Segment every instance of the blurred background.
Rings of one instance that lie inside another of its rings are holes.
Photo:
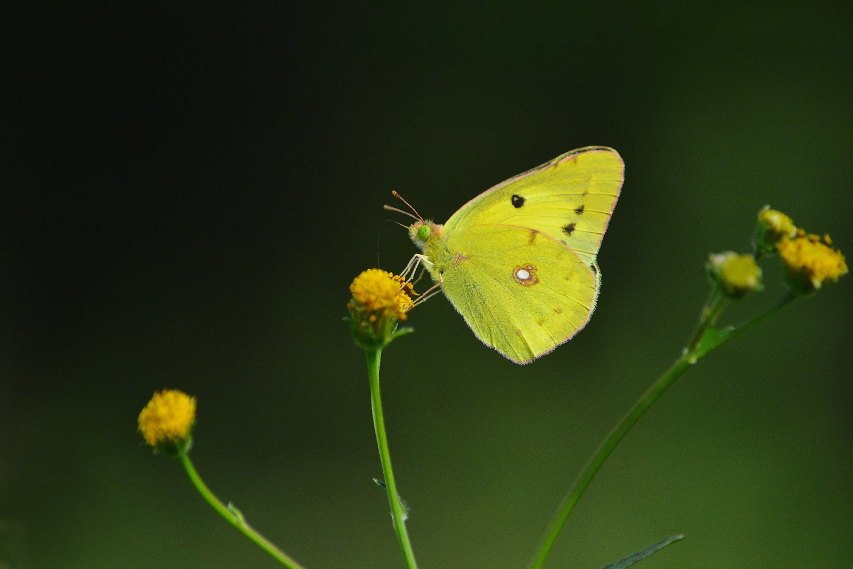
[[[386,349],[382,378],[391,450],[420,566],[524,568],[564,491],[605,434],[645,389],[680,354],[708,291],[703,265],[710,251],[748,251],[756,213],[768,203],[853,255],[851,192],[853,137],[853,16],[850,4],[581,3],[445,5],[225,6],[133,2],[93,6],[28,4],[3,7],[3,188],[0,214],[0,565],[29,568],[274,567],[275,563],[213,513],[195,492],[177,463],[152,454],[136,431],[136,416],[155,390],[178,387],[199,399],[193,459],[209,486],[225,501],[234,501],[253,525],[310,569],[402,567],[384,495],[370,479],[381,475],[372,427],[364,359],[343,321],[350,280],[372,265],[399,271],[415,251],[403,230],[385,220],[407,221],[381,209],[396,188],[424,215],[442,222],[467,200],[496,183],[578,146],[609,145],[621,151],[627,178],[598,259],[604,276],[599,306],[588,327],[570,343],[529,366],[517,366],[480,344],[445,299],[438,296],[410,315],[414,333]],[[561,537],[547,567],[595,569],[677,532],[688,537],[642,564],[658,568],[840,567],[853,556],[853,486],[850,276],[791,307],[691,369],[636,427],[602,470]],[[776,258],[764,263],[767,290],[732,307],[723,320],[738,323],[784,294]]]

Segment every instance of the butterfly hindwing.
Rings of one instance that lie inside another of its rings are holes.
[[[444,293],[464,318],[479,339],[517,363],[526,363],[550,351],[570,338],[585,325],[593,311],[598,289],[598,273],[586,262],[559,241],[534,229],[504,224],[483,224],[459,229],[446,238],[448,256],[437,255],[434,270],[439,271]]]

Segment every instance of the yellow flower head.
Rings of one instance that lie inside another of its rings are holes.
[[[845,259],[840,251],[832,248],[829,236],[808,235],[800,229],[794,239],[784,239],[778,243],[777,248],[786,270],[786,274],[789,284],[794,291],[800,293],[810,293],[820,288],[824,282],[834,282],[849,271]]]
[[[781,240],[793,238],[796,234],[797,230],[791,218],[783,213],[772,209],[768,206],[764,206],[758,215],[755,242],[759,251],[769,253],[776,250],[776,246]]]
[[[411,296],[415,294],[412,285],[402,277],[379,269],[368,269],[356,277],[350,286],[352,298],[347,306],[350,313],[350,319],[356,339],[359,343],[375,347],[385,345],[391,339],[397,322],[407,318],[407,313],[414,305]]]
[[[173,453],[180,449],[187,449],[191,438],[190,433],[195,420],[196,404],[195,398],[177,390],[164,390],[154,393],[153,397],[141,412],[138,418],[138,428],[147,444],[158,450]]]
[[[762,272],[752,255],[738,254],[731,251],[717,254],[711,254],[707,266],[711,278],[718,283],[724,293],[731,298],[741,298],[751,291],[760,290],[762,285]]]
[[[406,320],[406,312],[411,308],[413,303],[409,294],[413,292],[412,286],[401,277],[379,269],[368,269],[359,275],[349,287],[353,295],[353,302],[357,303],[369,316],[373,321],[386,315],[402,320]]]

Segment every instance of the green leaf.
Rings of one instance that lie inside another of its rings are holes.
[[[233,503],[229,502],[226,507],[229,512],[239,521],[242,523],[245,523],[245,518],[243,514]]]
[[[404,500],[398,495],[398,499],[404,510],[405,518],[404,516],[404,521],[407,520],[410,512],[410,508]],[[387,492],[387,485],[385,482],[374,477],[372,479],[375,484]]]
[[[619,561],[607,565],[601,569],[624,569],[646,558],[671,544],[684,538],[684,535],[679,534],[668,538],[655,544],[651,545],[640,551],[630,555]]]
[[[414,332],[414,329],[409,327],[403,327],[397,329],[392,333],[391,337],[388,342],[401,336],[403,336]]]

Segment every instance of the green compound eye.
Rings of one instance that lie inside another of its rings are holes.
[[[432,233],[432,229],[427,225],[422,225],[418,230],[417,235],[418,239],[425,242],[429,239]]]

